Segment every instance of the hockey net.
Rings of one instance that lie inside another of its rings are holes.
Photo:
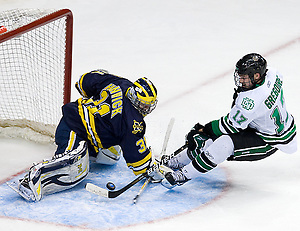
[[[0,137],[14,137],[23,138],[38,142],[53,142],[54,138],[55,129],[61,117],[61,106],[70,101],[71,68],[72,60],[72,41],[73,19],[71,11],[66,9],[62,10],[17,9],[13,10],[0,12],[0,26],[4,26],[8,31],[0,34],[0,90],[1,94],[0,113]]]

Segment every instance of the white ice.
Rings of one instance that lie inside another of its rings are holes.
[[[172,133],[168,150],[175,150],[183,143],[186,132],[197,122],[205,123],[226,114],[230,108],[233,90],[233,71],[236,61],[247,53],[258,52],[265,56],[269,64],[275,67],[285,76],[284,91],[288,109],[294,116],[297,123],[300,119],[298,106],[300,83],[299,77],[300,51],[300,2],[295,0],[267,0],[253,1],[225,0],[221,1],[195,0],[88,0],[84,1],[74,0],[0,0],[1,11],[16,8],[70,8],[74,15],[73,84],[81,74],[94,69],[103,68],[111,72],[134,80],[142,76],[147,76],[155,83],[159,92],[159,104],[156,110],[146,118],[148,123],[147,130],[148,142],[156,152],[160,151],[164,134],[165,125],[172,116],[177,119]],[[300,159],[299,152],[290,155],[279,152],[263,161],[251,163],[238,163],[226,162],[220,165],[228,174],[228,188],[220,197],[206,205],[184,214],[167,219],[121,228],[121,230],[198,230],[241,230],[245,231],[260,230],[299,230],[300,186]],[[39,161],[52,155],[54,147],[33,144],[17,140],[1,140],[0,182],[30,166],[33,161]],[[87,230],[79,228],[10,218],[2,216],[0,220],[1,230]],[[72,99],[79,97],[73,88]]]

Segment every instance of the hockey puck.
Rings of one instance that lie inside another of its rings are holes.
[[[116,188],[114,184],[115,183],[109,182],[106,184],[106,187],[110,190],[114,190]]]

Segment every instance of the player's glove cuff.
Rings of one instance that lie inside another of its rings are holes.
[[[190,155],[190,158],[194,158],[201,152],[206,140],[210,139],[209,138],[209,136],[205,133],[203,131],[204,126],[198,123],[197,123],[186,136],[186,141],[188,144],[188,155]],[[200,131],[198,130],[203,129]]]

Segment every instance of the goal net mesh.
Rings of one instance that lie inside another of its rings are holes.
[[[61,107],[64,102],[65,52],[66,44],[66,19],[63,17],[25,32],[21,30],[19,34],[8,40],[0,43],[0,90],[1,94],[0,113],[0,136],[9,137],[20,137],[40,142],[49,141],[53,141],[55,129],[61,117]],[[0,25],[7,27],[7,32],[21,28],[56,11],[53,10],[22,9],[18,9],[8,11],[0,12]]]

